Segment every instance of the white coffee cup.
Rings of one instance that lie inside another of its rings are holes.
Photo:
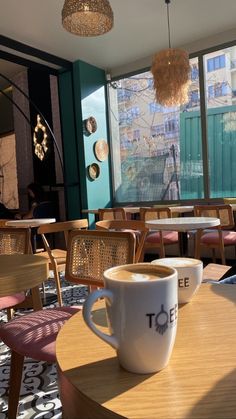
[[[178,273],[178,303],[185,303],[189,302],[197,291],[199,287],[202,282],[203,272],[203,264],[201,260],[191,258],[179,257],[171,257],[169,258],[165,258],[153,260],[151,263],[154,264],[160,264],[166,266],[172,267],[176,269]]]
[[[156,265],[149,263],[137,263],[110,268],[104,272],[104,284],[105,288],[97,290],[90,294],[83,305],[83,316],[87,325],[95,334],[116,349],[118,358],[122,367],[131,372],[138,373],[152,373],[161,370],[168,364],[174,344],[176,335],[178,306],[177,283],[177,271],[170,267]],[[106,334],[99,330],[92,321],[91,310],[96,300],[105,297],[108,324],[111,335]]]

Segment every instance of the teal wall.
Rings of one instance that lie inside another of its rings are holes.
[[[73,83],[72,75],[69,71],[62,73],[59,77],[59,90],[61,113],[61,121],[63,145],[64,163],[64,175],[65,189],[67,213],[67,219],[75,219],[81,217],[81,200],[79,183],[78,158],[78,147],[75,129],[75,124]]]
[[[65,165],[65,177],[67,185],[67,197],[68,219],[72,219],[81,217],[81,209],[105,207],[111,205],[111,183],[109,166],[110,162],[109,158],[102,162],[98,161],[94,153],[94,144],[100,139],[104,139],[108,142],[107,116],[106,93],[105,89],[106,81],[104,71],[81,61],[79,61],[73,64],[73,72],[63,72],[59,77],[59,86],[61,110],[61,117],[63,141]],[[96,117],[97,125],[97,131],[88,137],[84,131],[82,122],[90,116]],[[100,169],[100,176],[95,180],[91,180],[88,174],[88,166],[95,162],[98,164]],[[94,217],[90,217],[91,223]]]

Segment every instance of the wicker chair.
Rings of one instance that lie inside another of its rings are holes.
[[[178,232],[174,231],[158,231],[156,232],[150,232],[147,236],[144,247],[144,251],[151,249],[159,249],[159,254],[161,258],[165,258],[165,246],[170,245],[178,244],[179,246],[179,241]],[[171,218],[172,216],[170,208],[166,207],[159,207],[155,208],[153,207],[151,208],[140,208],[140,220],[147,221],[153,219]]]
[[[222,264],[226,265],[225,258],[225,250],[224,250],[226,246],[235,246],[236,250],[236,235],[234,219],[233,212],[231,205],[223,204],[217,205],[194,205],[194,215],[200,217],[200,216],[207,217],[215,217],[220,219],[220,225],[209,230],[198,230],[196,234],[195,249],[195,258],[199,259],[200,257],[201,248],[206,247],[212,249],[213,258],[213,262],[217,261],[216,260],[216,250],[218,249],[222,260]]]
[[[41,235],[46,251],[44,252],[40,252],[39,254],[46,257],[49,263],[49,269],[53,270],[55,283],[56,283],[58,302],[59,306],[63,305],[61,293],[60,277],[59,274],[60,272],[65,271],[65,267],[67,251],[65,250],[67,246],[67,240],[69,231],[76,229],[88,229],[88,219],[78,219],[76,220],[47,224],[44,224],[39,227],[37,231]],[[51,248],[48,237],[58,233],[63,233],[63,249]]]
[[[9,254],[7,255],[16,254],[26,254],[32,252],[30,240],[30,230],[25,228],[14,228],[0,227],[0,254]],[[14,306],[21,303],[25,300],[25,293],[16,293],[16,294],[4,297],[0,297],[0,310],[7,309],[7,317],[9,321],[12,318],[14,310]]]
[[[109,208],[99,209],[98,212],[99,220],[126,220],[127,218],[125,210],[121,207],[116,207],[118,208]]]
[[[103,272],[107,269],[114,266],[131,263],[135,263],[135,237],[133,233],[129,232],[105,231],[96,230],[78,231],[73,231],[69,232],[66,266],[65,276],[68,281],[75,283],[84,284],[90,286],[103,287]]]
[[[143,250],[146,237],[149,230],[145,225],[145,221],[135,220],[104,220],[96,222],[96,229],[101,230],[125,231],[131,232],[135,234],[136,240],[135,263],[143,261]]]

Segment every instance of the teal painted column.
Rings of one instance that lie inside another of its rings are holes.
[[[67,71],[60,74],[59,79],[59,91],[61,115],[62,138],[63,146],[64,165],[65,179],[64,178],[65,186],[66,203],[67,211],[67,217],[69,220],[81,218],[80,183],[78,165],[78,147],[76,135],[75,123],[74,102],[73,98],[74,98],[72,74],[68,71]]]
[[[102,139],[109,143],[108,139],[107,118],[106,95],[105,87],[106,85],[105,72],[93,66],[81,61],[79,61],[73,64],[73,74],[61,73],[59,82],[61,106],[61,115],[63,131],[63,140],[65,161],[66,177],[68,184],[78,182],[78,185],[68,187],[68,212],[73,219],[75,215],[80,213],[81,209],[105,207],[111,205],[111,189],[110,160],[109,156],[105,161],[99,161],[95,155],[94,148],[97,141]],[[83,121],[91,116],[97,120],[97,131],[88,136],[85,131]],[[99,167],[100,173],[96,180],[91,179],[88,172],[88,166],[95,162]],[[89,217],[91,223],[94,217]]]
[[[74,85],[76,113],[77,115],[81,114],[83,121],[91,116],[95,117],[97,124],[97,131],[88,136],[84,133],[83,127],[78,131],[79,145],[84,152],[79,153],[79,161],[81,185],[82,187],[81,202],[83,208],[96,208],[110,206],[111,202],[110,172],[109,167],[109,158],[101,162],[95,157],[94,149],[96,141],[103,139],[108,142],[107,119],[105,85],[106,85],[105,72],[102,70],[83,62],[79,61],[74,64]],[[96,180],[92,180],[88,174],[88,166],[95,162],[99,167],[100,171],[100,175]]]

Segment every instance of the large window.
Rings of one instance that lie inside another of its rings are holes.
[[[199,62],[197,57],[190,59],[191,70],[190,74],[189,101],[184,106],[172,108],[163,107],[155,101],[155,95],[152,76],[149,71],[113,82],[109,86],[111,110],[114,192],[114,199],[116,203],[148,202],[191,199],[211,198],[235,195],[236,189],[236,148],[236,66],[231,65],[236,61],[236,47],[230,47],[207,54],[202,57],[203,62],[204,74],[199,71]],[[200,95],[200,78],[203,79],[204,99]],[[207,112],[205,116],[201,111],[201,106],[205,99]],[[202,125],[207,128],[203,132],[207,142],[202,140]],[[209,173],[209,180],[204,177],[204,173]],[[204,117],[205,124],[201,124]],[[209,159],[204,158],[207,154]],[[206,187],[209,183],[210,189]]]
[[[200,119],[198,115],[198,123],[194,125],[194,131],[190,134],[190,128],[192,124],[191,112],[197,108],[199,114],[199,93],[198,62],[196,58],[191,61],[193,72],[193,79],[190,91],[190,99],[187,106],[170,108],[163,107],[155,101],[155,95],[151,73],[147,72],[121,80],[110,85],[110,95],[112,126],[112,143],[113,155],[115,202],[123,202],[177,200],[187,198],[199,198],[203,197],[201,146],[199,135],[200,130]],[[183,130],[182,125],[185,131],[182,135],[185,143],[180,139],[180,134]],[[192,159],[192,153],[198,150],[198,155]],[[197,187],[192,186],[197,183]]]

